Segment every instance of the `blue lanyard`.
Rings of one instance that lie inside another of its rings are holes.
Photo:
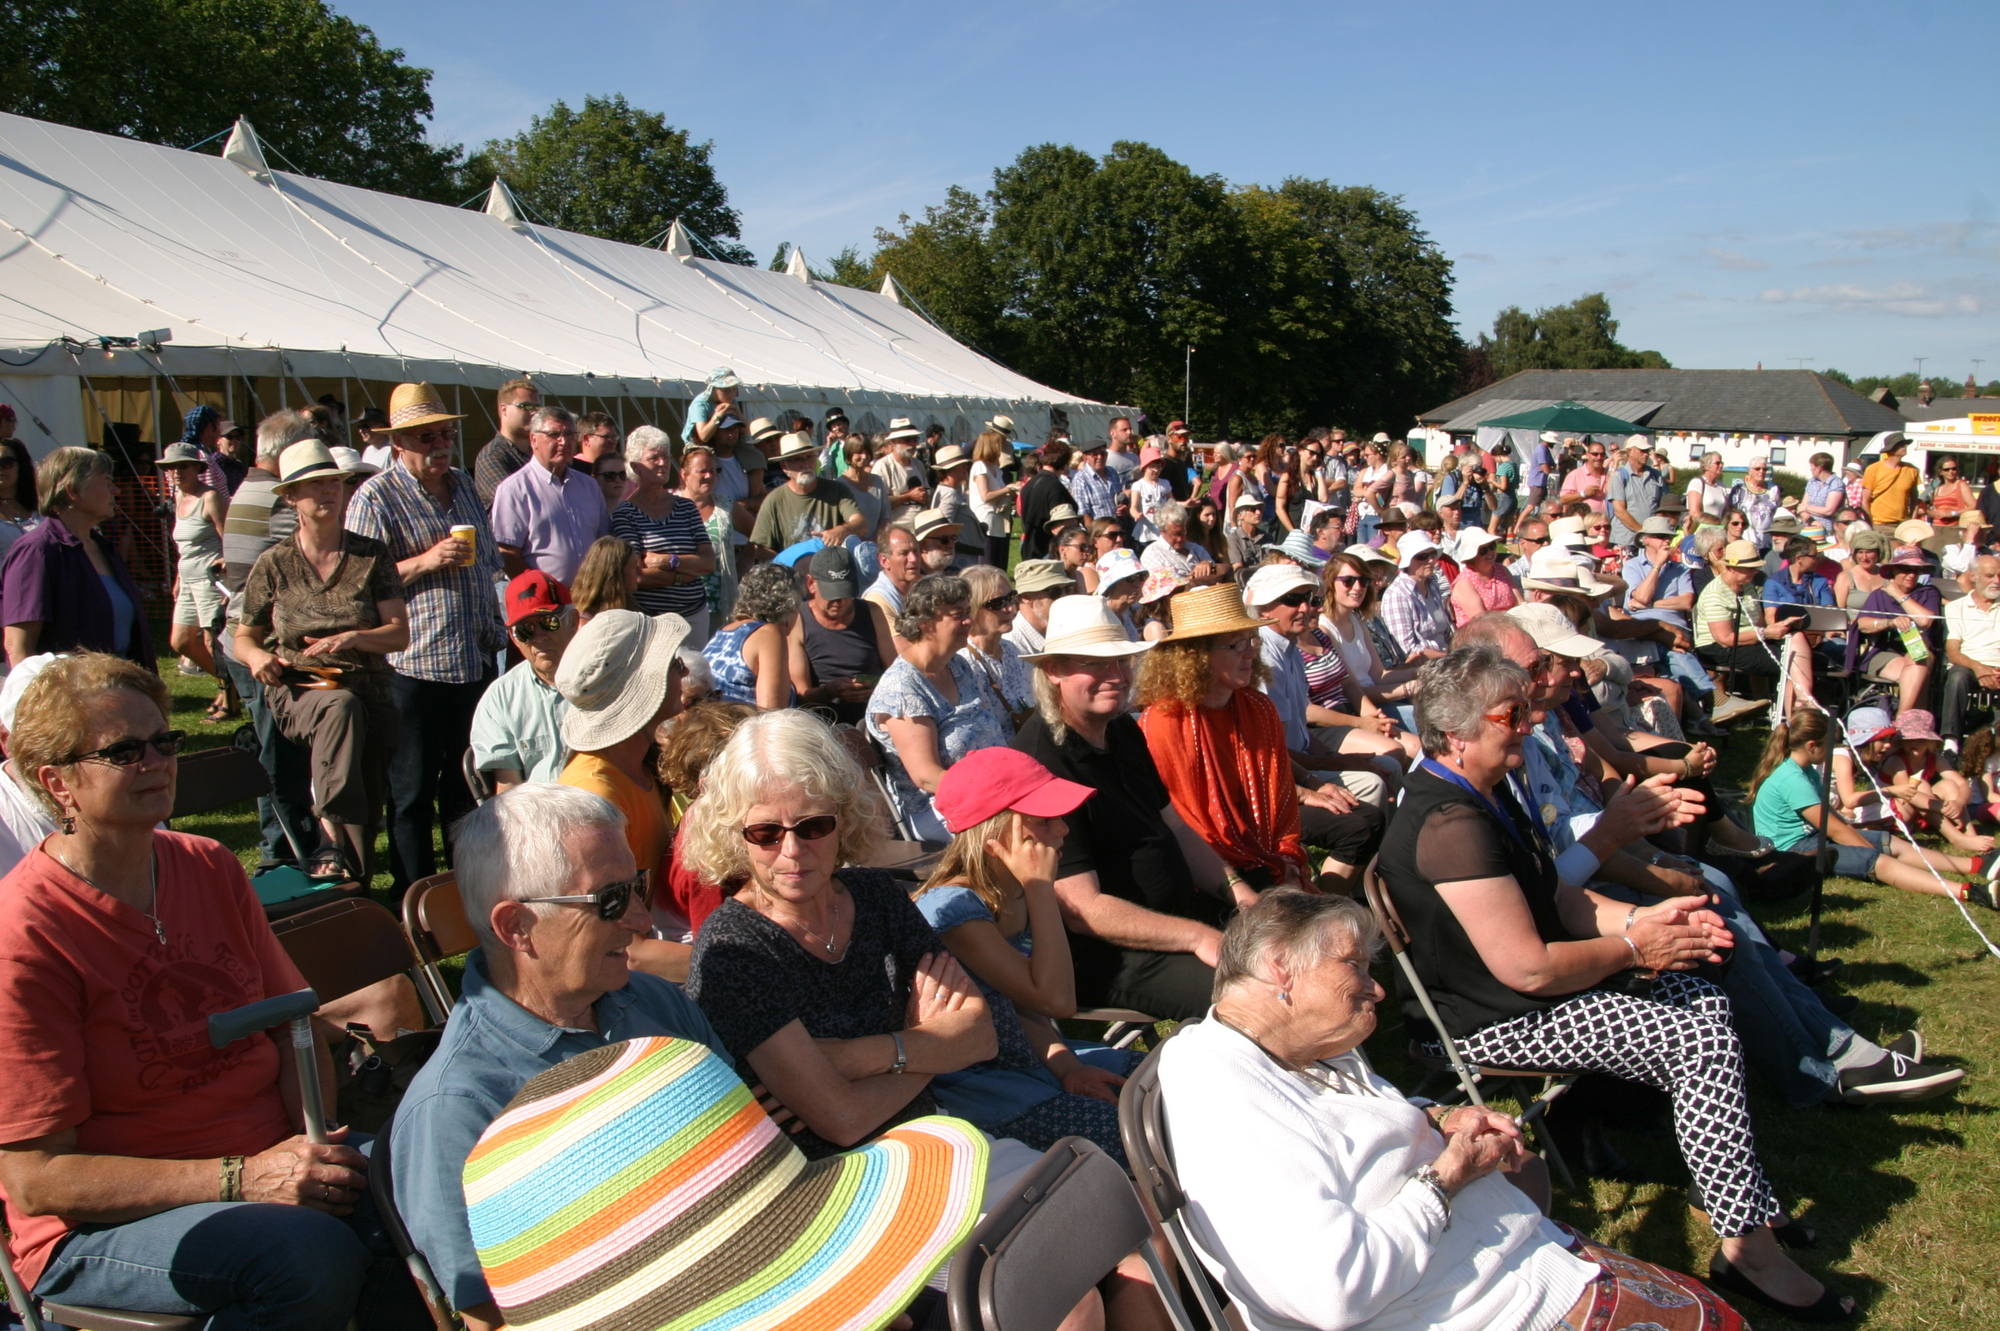
[[[1530,849],[1515,822],[1498,802],[1475,787],[1463,776],[1426,757],[1420,761],[1420,766],[1431,774],[1468,792],[1481,802],[1515,843],[1523,849]]]

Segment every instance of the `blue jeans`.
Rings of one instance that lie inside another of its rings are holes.
[[[82,1226],[61,1242],[34,1290],[38,1298],[118,1309],[209,1315],[211,1331],[340,1331],[354,1314],[371,1255],[347,1220],[295,1205],[212,1202],[179,1207],[123,1224]]]
[[[1879,857],[1890,852],[1891,836],[1885,829],[1857,829],[1867,842],[1865,846],[1845,845],[1829,840],[1828,844],[1834,851],[1833,873],[1837,876],[1872,882],[1874,866]]]
[[[1693,691],[1697,699],[1708,699],[1714,688],[1714,680],[1699,657],[1690,651],[1674,649],[1667,652],[1667,674],[1684,687]]]

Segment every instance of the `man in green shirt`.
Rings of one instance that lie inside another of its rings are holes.
[[[800,432],[785,435],[773,460],[784,470],[787,484],[765,495],[749,537],[752,543],[777,551],[816,535],[830,548],[841,545],[848,536],[860,534],[864,518],[848,487],[840,480],[817,476],[818,450],[811,436]]]

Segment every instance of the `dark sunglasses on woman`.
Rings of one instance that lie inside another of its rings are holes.
[[[751,845],[766,848],[778,845],[787,833],[795,834],[803,841],[814,841],[822,839],[835,831],[838,822],[837,815],[828,814],[809,817],[790,825],[773,822],[746,825],[741,830],[742,838]]]
[[[120,767],[130,767],[140,762],[148,748],[164,759],[175,756],[187,737],[185,731],[169,730],[149,738],[128,738],[89,752],[81,753],[72,758],[71,762],[96,761]]]

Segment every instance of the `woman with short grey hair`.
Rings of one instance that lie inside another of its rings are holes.
[[[953,574],[932,574],[918,580],[909,590],[894,625],[903,641],[897,660],[885,671],[865,706],[865,729],[885,754],[896,816],[924,842],[941,846],[950,837],[930,801],[945,768],[971,750],[1010,743],[1014,730],[1005,704],[991,688],[980,670],[959,652],[968,642],[972,619],[971,590],[965,579]]]
[[[1690,1278],[1596,1247],[1545,1219],[1525,1192],[1505,1177],[1529,1160],[1514,1121],[1484,1107],[1419,1106],[1374,1072],[1360,1046],[1376,1027],[1376,1004],[1387,996],[1368,971],[1379,938],[1367,910],[1348,898],[1280,889],[1268,892],[1233,919],[1223,938],[1210,1019],[1184,1027],[1160,1052],[1160,1092],[1200,1256],[1253,1326],[1433,1328],[1437,1331],[1548,1330],[1568,1326],[1716,1331],[1741,1325],[1730,1309]]]
[[[636,608],[649,615],[674,612],[689,622],[688,643],[697,649],[707,643],[711,629],[706,578],[718,569],[716,552],[695,502],[672,491],[675,469],[669,436],[657,427],[646,425],[634,429],[625,442],[626,462],[635,488],[610,514],[609,532],[640,553],[639,585],[634,595]]]
[[[790,663],[790,636],[801,598],[793,569],[767,562],[752,569],[741,580],[731,618],[702,647],[718,696],[728,701],[774,711],[791,705],[793,698]]]

